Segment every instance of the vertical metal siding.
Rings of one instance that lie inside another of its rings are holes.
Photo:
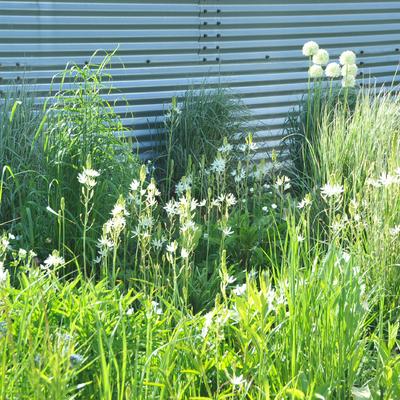
[[[263,158],[271,148],[279,148],[283,123],[288,110],[298,101],[306,86],[306,74],[307,62],[301,53],[302,44],[308,40],[315,40],[336,58],[344,49],[353,49],[358,55],[360,76],[372,76],[378,84],[390,84],[397,70],[400,53],[400,0],[384,1],[311,1],[284,0],[280,1],[248,0],[244,5],[242,0],[183,0],[142,2],[131,0],[81,2],[76,0],[52,1],[2,1],[0,3],[0,90],[6,90],[9,82],[23,76],[32,86],[40,100],[48,94],[52,76],[63,69],[67,62],[85,63],[96,49],[111,51],[120,46],[113,62],[113,85],[117,90],[108,100],[118,100],[117,109],[130,129],[129,133],[140,141],[142,153],[151,156],[150,150],[154,144],[153,135],[159,133],[163,118],[163,110],[169,106],[172,97],[182,95],[188,86],[202,85],[205,79],[210,87],[221,84],[233,89],[252,110],[253,116],[250,126],[261,145],[258,157]]]

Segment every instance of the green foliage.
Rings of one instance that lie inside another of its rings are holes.
[[[46,125],[38,138],[43,145],[43,153],[46,158],[46,178],[49,186],[47,202],[49,207],[58,214],[63,213],[63,206],[67,213],[63,221],[63,238],[59,237],[60,224],[57,218],[52,218],[55,224],[49,225],[47,237],[53,238],[53,246],[57,243],[64,253],[67,249],[78,255],[82,253],[82,241],[83,235],[80,222],[82,207],[80,200],[81,190],[77,177],[89,160],[92,168],[100,172],[92,202],[92,215],[90,235],[87,240],[92,256],[95,251],[95,241],[101,233],[102,227],[112,206],[123,191],[126,191],[132,179],[138,175],[139,165],[129,144],[123,140],[123,126],[113,108],[101,95],[106,90],[110,91],[110,76],[105,73],[111,56],[107,56],[100,65],[87,65],[82,68],[76,65],[66,69],[62,76],[59,89],[55,94],[46,115]]]
[[[225,139],[210,159],[207,152],[192,162],[176,183],[167,172],[167,189],[161,194],[146,165],[136,167],[136,161],[113,133],[121,127],[112,109],[99,96],[103,88],[103,64],[97,69],[75,67],[65,76],[33,145],[42,150],[41,175],[49,190],[43,202],[27,204],[39,235],[53,240],[43,261],[36,256],[37,244],[21,221],[22,239],[5,230],[0,236],[0,398],[38,399],[247,399],[397,399],[400,395],[399,285],[400,243],[400,186],[398,118],[399,94],[372,96],[363,90],[350,113],[348,103],[321,108],[313,137],[313,154],[306,159],[311,169],[299,192],[307,194],[299,199],[290,179],[271,166],[251,163],[256,148],[250,134],[243,143],[234,144]],[[7,201],[9,180],[19,173],[5,166],[0,181],[0,200]],[[28,180],[20,194],[31,191],[33,183]],[[74,80],[75,92],[68,86]],[[10,113],[17,115],[18,105]]]

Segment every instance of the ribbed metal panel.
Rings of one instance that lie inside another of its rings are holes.
[[[205,80],[210,87],[221,84],[233,89],[252,110],[253,118],[249,124],[261,146],[259,157],[263,158],[268,150],[279,147],[284,119],[289,109],[298,101],[305,89],[307,61],[300,52],[304,41],[315,40],[336,58],[344,49],[353,49],[358,55],[361,76],[373,77],[378,84],[398,83],[396,73],[400,57],[400,0],[388,1],[347,1],[247,0],[184,0],[139,2],[135,0],[115,1],[98,0],[84,2],[75,0],[53,1],[10,1],[0,0],[0,90],[6,89],[10,81],[23,78],[31,83],[40,103],[49,93],[51,77],[62,70],[67,62],[85,63],[95,50],[113,51],[118,45],[118,51],[113,62],[113,86],[118,90],[107,99],[118,101],[117,108],[129,130],[129,134],[136,137],[141,144],[142,153],[151,156],[150,150],[154,144],[154,135],[159,134],[163,119],[163,112],[169,105],[172,97],[182,95],[188,86],[202,85]]]

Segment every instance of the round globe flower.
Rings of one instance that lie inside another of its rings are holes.
[[[341,68],[339,64],[335,62],[333,62],[328,64],[325,70],[325,75],[329,78],[336,78],[341,76]]]
[[[308,71],[309,77],[315,79],[323,77],[324,73],[323,68],[319,65],[314,64],[314,65],[311,66]]]
[[[342,83],[342,87],[346,88],[350,88],[355,86],[355,81],[356,83],[355,77],[352,75],[348,75],[344,77],[343,76]]]
[[[341,65],[349,65],[356,64],[356,56],[354,52],[350,51],[344,51],[341,55],[339,60]]]
[[[316,42],[312,41],[311,41],[304,43],[302,50],[304,56],[310,57],[314,55],[318,52],[319,48],[319,46]]]
[[[358,69],[357,65],[353,64],[349,64],[351,65],[344,65],[341,70],[341,75],[344,77],[349,76],[353,76],[355,77],[357,75]]]
[[[324,49],[319,49],[315,55],[314,53],[313,59],[313,63],[316,64],[320,65],[324,65],[328,64],[329,60],[329,53]]]

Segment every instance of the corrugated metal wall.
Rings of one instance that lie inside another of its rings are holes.
[[[131,129],[130,133],[140,141],[142,150],[145,154],[153,144],[150,134],[156,134],[162,122],[163,111],[170,103],[172,96],[181,95],[187,87],[204,83],[205,78],[209,86],[222,84],[232,88],[252,110],[254,118],[251,123],[258,141],[263,143],[259,157],[264,157],[267,150],[279,147],[285,115],[301,96],[306,86],[306,61],[301,53],[302,44],[308,40],[316,40],[336,58],[344,49],[352,49],[357,52],[361,74],[373,76],[378,84],[391,83],[397,69],[400,53],[400,0],[374,1],[246,0],[197,0],[147,1],[128,0],[108,1],[102,0],[88,1],[66,0],[40,1],[0,1],[0,90],[5,89],[10,81],[24,77],[32,82],[39,97],[47,96],[51,77],[71,61],[84,64],[96,49],[111,51],[120,46],[113,62],[114,87],[119,90],[110,99],[119,101],[117,109]]]

